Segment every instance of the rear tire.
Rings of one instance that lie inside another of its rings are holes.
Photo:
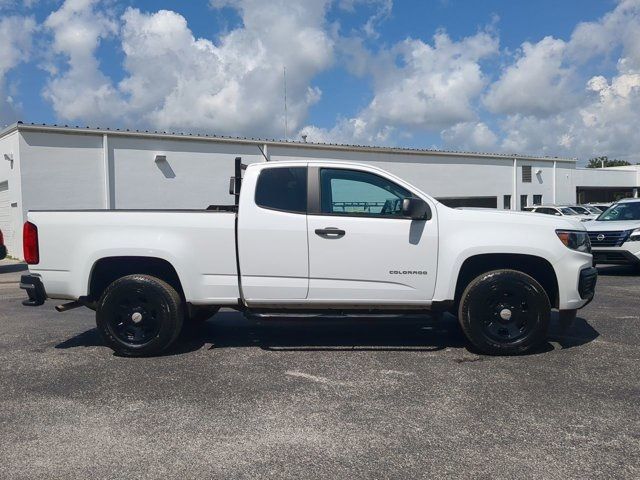
[[[96,312],[97,327],[107,345],[120,355],[131,357],[157,355],[169,348],[179,335],[183,324],[184,310],[181,297],[174,288],[162,280],[149,275],[136,274],[123,277],[115,281],[107,287],[100,299]]]
[[[525,353],[540,345],[546,338],[550,317],[551,307],[548,296],[542,286],[532,277],[516,270],[497,270],[480,274],[465,289],[460,300],[458,315],[461,327],[470,343],[480,351],[492,355],[513,355]]]

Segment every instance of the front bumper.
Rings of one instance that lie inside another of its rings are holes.
[[[593,264],[593,258],[591,254],[584,253],[569,249],[566,249],[565,255],[557,262],[553,265],[556,275],[557,283],[559,290],[558,304],[554,306],[560,311],[567,310],[577,310],[582,308],[588,304],[593,296],[585,298],[580,291],[580,287],[581,283],[587,281],[582,279],[586,277],[592,272]]]
[[[584,269],[580,271],[580,274],[578,286],[578,290],[581,298],[585,300],[591,301],[595,294],[595,289],[597,281],[598,273],[597,269],[594,267],[590,267]]]
[[[26,306],[39,306],[44,304],[47,297],[46,294],[45,289],[40,277],[36,275],[29,274],[21,276],[20,288],[26,291],[29,298],[21,303]]]

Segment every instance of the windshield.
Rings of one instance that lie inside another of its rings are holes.
[[[617,221],[640,220],[640,201],[636,202],[614,204],[597,218],[598,221]]]
[[[571,209],[575,211],[579,214],[589,214],[589,212],[586,208],[579,206],[572,206]]]
[[[603,210],[601,210],[596,207],[588,206],[589,207],[585,207],[590,213],[599,215],[599,214],[603,212]]]
[[[559,210],[565,215],[578,215],[578,213],[570,208],[564,207],[563,207]]]

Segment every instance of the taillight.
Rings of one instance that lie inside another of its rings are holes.
[[[4,245],[4,240],[2,231],[0,229],[0,246]]]
[[[23,244],[24,258],[27,263],[31,265],[35,265],[39,263],[38,230],[36,226],[30,222],[25,222],[23,229]]]

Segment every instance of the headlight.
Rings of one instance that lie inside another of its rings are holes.
[[[556,230],[556,233],[561,242],[567,247],[571,249],[586,253],[591,253],[591,246],[589,237],[586,231],[558,230]]]
[[[627,241],[640,241],[640,228],[639,228],[632,230],[629,237]]]

